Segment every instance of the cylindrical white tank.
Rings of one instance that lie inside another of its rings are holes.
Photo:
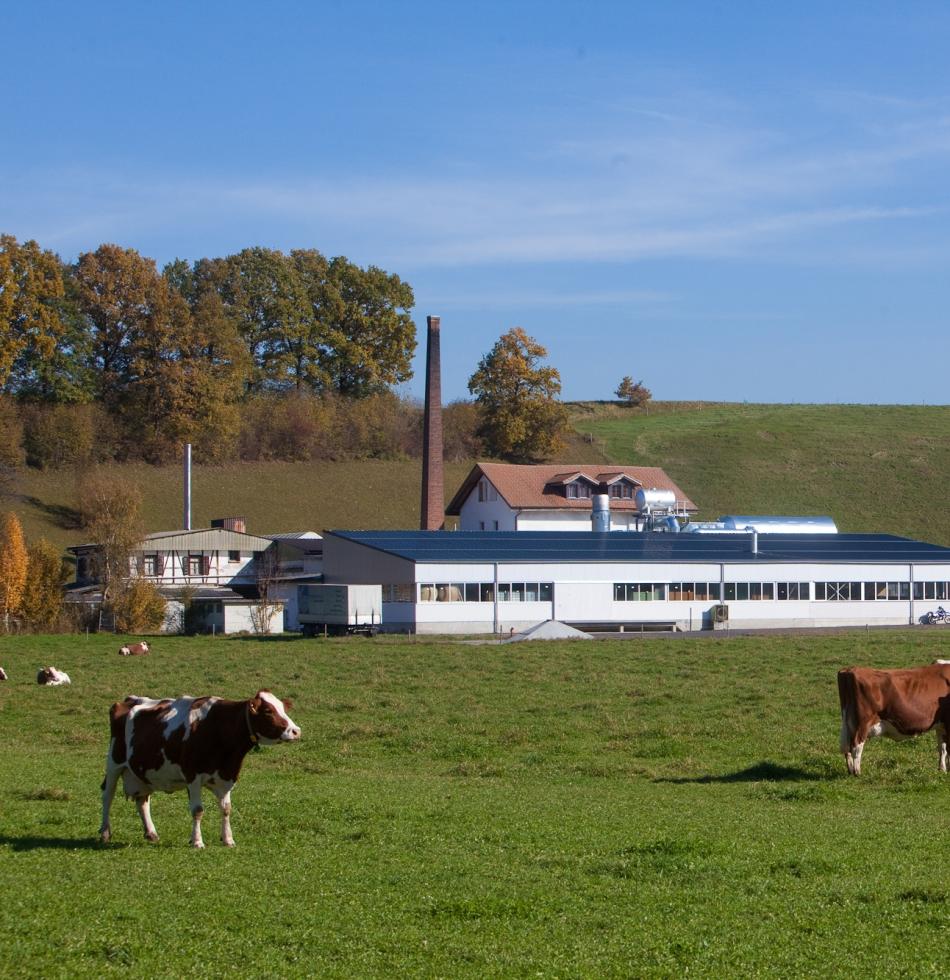
[[[676,499],[673,491],[654,488],[641,488],[636,491],[635,498],[638,510],[644,512],[658,510],[674,510]]]
[[[741,530],[748,527],[754,528],[758,533],[834,534],[838,533],[836,525],[832,518],[825,516],[784,516],[762,515],[724,515],[719,518],[719,522],[723,523],[726,530]]]

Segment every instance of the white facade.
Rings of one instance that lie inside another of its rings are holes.
[[[491,562],[416,561],[381,552],[330,534],[326,539],[326,576],[328,580],[378,582],[383,585],[383,630],[399,632],[462,634],[517,632],[550,618],[592,630],[633,630],[662,627],[690,631],[717,628],[742,628],[895,625],[917,624],[941,604],[950,608],[950,553],[944,562],[725,561],[699,562],[625,561]]]

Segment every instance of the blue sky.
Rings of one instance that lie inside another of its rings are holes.
[[[547,347],[567,400],[609,398],[623,374],[645,382],[656,398],[749,401],[946,403],[950,342],[950,5],[943,3],[808,2],[440,3],[55,3],[36,0],[4,11],[0,85],[6,96],[0,139],[0,230],[38,241],[69,259],[108,240],[135,248],[159,261],[227,254],[246,246],[309,247],[396,272],[414,286],[421,339],[427,313],[442,315],[443,396],[461,398],[478,360],[505,330],[520,325]],[[421,394],[422,347],[408,392]]]

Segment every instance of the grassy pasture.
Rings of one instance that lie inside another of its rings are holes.
[[[848,778],[838,751],[837,667],[856,662],[899,667],[950,655],[950,631],[938,627],[842,635],[664,639],[478,647],[438,641],[160,638],[149,658],[119,659],[115,636],[4,639],[0,660],[12,679],[0,685],[0,917],[2,976],[101,976],[129,972],[161,977],[203,972],[298,976],[910,976],[944,973],[950,893],[941,856],[950,784],[938,774],[932,736],[906,743],[872,742],[861,779]],[[220,846],[218,813],[210,798],[204,822],[207,851],[190,851],[186,795],[155,797],[152,812],[163,841],[146,844],[132,804],[119,796],[113,810],[114,844],[95,844],[108,704],[128,693],[249,695],[260,685],[294,699],[303,742],[251,754],[234,794],[236,850]],[[70,672],[72,688],[39,688],[35,668],[47,662]]]

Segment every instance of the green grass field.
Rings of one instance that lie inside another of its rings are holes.
[[[935,627],[864,634],[668,639],[478,646],[433,641],[159,638],[149,658],[119,659],[115,636],[3,639],[0,660],[12,678],[0,686],[0,975],[30,977],[221,974],[340,977],[917,976],[945,974],[950,885],[944,880],[942,847],[950,785],[937,771],[933,736],[901,744],[875,740],[865,752],[865,776],[848,778],[838,751],[837,668],[854,662],[898,667],[950,656],[950,629]],[[114,844],[96,845],[108,705],[128,693],[249,696],[261,685],[293,699],[303,741],[251,754],[234,794],[234,851],[218,842],[218,813],[209,795],[203,853],[190,850],[186,794],[155,797],[152,812],[163,841],[146,844],[132,803],[118,796],[113,811]],[[71,688],[39,688],[34,671],[49,662],[71,673]]]

